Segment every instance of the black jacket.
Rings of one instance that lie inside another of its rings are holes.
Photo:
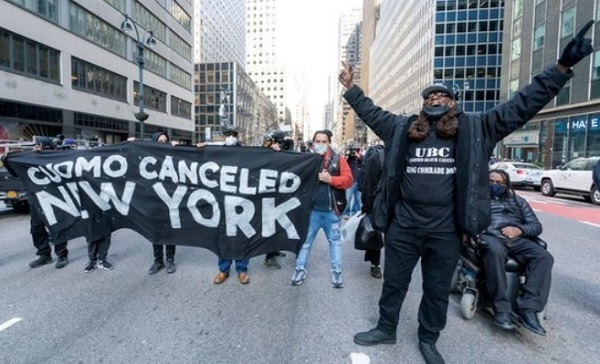
[[[562,73],[552,65],[533,78],[532,82],[509,100],[484,113],[458,113],[459,122],[456,146],[456,221],[461,231],[474,235],[481,233],[490,223],[490,202],[488,160],[497,142],[526,123],[559,93],[564,85],[573,75],[571,71],[567,74]],[[373,223],[380,229],[386,229],[392,219],[396,202],[401,198],[400,193],[402,173],[405,169],[409,141],[407,133],[408,127],[415,116],[408,117],[387,112],[373,104],[372,100],[365,96],[359,87],[354,86],[343,95],[357,114],[386,145],[385,166],[382,177],[384,183],[382,191],[377,197]]]
[[[364,171],[362,185],[361,195],[362,211],[368,214],[372,213],[376,195],[379,188],[381,188],[381,184],[379,183],[382,171],[382,165],[384,160],[383,155],[384,151],[378,147],[372,147],[365,155],[363,165]],[[370,216],[371,220],[372,216]]]
[[[522,238],[537,238],[542,232],[542,226],[530,206],[525,199],[512,193],[507,193],[504,197],[499,199],[495,198],[491,199],[491,221],[490,226],[486,229],[486,233],[493,235],[501,239],[507,239],[501,232],[502,228],[511,226],[520,228],[523,232]]]
[[[593,180],[596,190],[600,191],[600,160],[598,160],[598,161],[594,167],[593,172]]]

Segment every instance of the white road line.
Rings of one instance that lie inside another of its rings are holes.
[[[542,212],[544,211],[537,209],[533,208],[531,209],[535,212]]]
[[[0,325],[0,332],[6,329],[22,320],[22,318],[13,318],[8,321]]]
[[[351,353],[351,363],[354,364],[370,364],[370,357],[367,355],[363,353]]]
[[[600,228],[600,224],[593,223],[584,221],[578,221],[581,223],[589,225]]]

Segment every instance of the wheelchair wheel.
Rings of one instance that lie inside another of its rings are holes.
[[[460,266],[457,266],[453,274],[450,286],[450,293],[454,293],[458,292],[458,288],[459,274]]]
[[[474,316],[477,308],[477,300],[475,294],[469,292],[465,292],[462,297],[460,304],[460,311],[463,318],[467,320],[471,320]]]

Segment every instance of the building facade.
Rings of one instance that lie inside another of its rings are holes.
[[[246,70],[259,88],[277,106],[279,125],[285,126],[288,130],[292,130],[289,110],[286,110],[288,104],[287,95],[287,72],[280,64],[278,52],[278,30],[277,8],[281,4],[280,0],[246,0]]]
[[[194,65],[196,69],[194,81],[197,89],[195,117],[199,136],[198,140],[203,142],[218,141],[222,140],[222,132],[224,128],[236,128],[239,133],[239,140],[246,145],[260,145],[264,133],[270,128],[274,128],[277,124],[277,110],[274,105],[258,87],[240,65],[234,62],[224,62],[220,63],[202,63]]]
[[[120,28],[126,13],[135,21],[145,42],[151,30],[157,41],[153,49],[145,48],[144,89],[145,110],[149,117],[146,121],[146,139],[153,132],[159,129],[168,131],[174,139],[191,143],[193,127],[192,102],[192,3],[186,0],[49,0],[45,1],[5,0],[0,2],[0,82],[5,86],[0,89],[0,139],[30,139],[34,135],[55,135],[60,133],[78,139],[99,138],[108,143],[119,142],[139,132],[139,124],[133,116],[138,111],[139,85],[136,35],[124,33]]]
[[[194,51],[194,63],[209,63],[222,62],[226,60],[235,62],[244,66],[246,58],[246,40],[245,36],[246,22],[246,13],[245,0],[194,0],[194,42],[195,46]]]
[[[513,133],[502,142],[500,152],[502,157],[538,163],[546,168],[552,168],[564,164],[574,158],[600,155],[600,50],[596,51],[573,68],[575,75],[555,99],[522,129]],[[504,44],[511,44],[503,52],[503,69],[501,94],[503,98],[509,98],[518,90],[530,82],[533,76],[541,72],[546,66],[555,64],[563,48],[574,36],[581,27],[591,19],[600,19],[600,0],[506,0],[506,7]],[[597,22],[586,35],[593,39],[596,46],[600,37],[600,27]]]

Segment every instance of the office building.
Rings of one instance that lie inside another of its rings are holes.
[[[501,157],[534,162],[549,168],[564,164],[574,158],[600,155],[600,49],[589,56],[573,68],[575,75],[557,96],[537,115],[521,129],[511,134],[501,142]],[[502,69],[503,69],[501,94],[503,98],[508,98],[531,81],[532,77],[542,71],[546,66],[555,64],[563,48],[590,19],[600,19],[600,0],[506,0],[506,7],[504,44],[511,45],[504,48]],[[588,32],[587,36],[595,40],[596,46],[600,37],[600,27],[597,22]]]
[[[120,29],[127,13],[137,25],[142,42],[146,42],[152,30],[156,43],[152,49],[144,43],[144,95],[145,111],[149,116],[145,123],[146,138],[157,129],[165,130],[175,139],[191,143],[193,129],[192,108],[192,6],[189,0],[48,0],[44,1],[6,0],[0,2],[0,83],[0,133],[11,139],[30,139],[34,135],[55,135],[61,133],[68,137],[84,139],[99,138],[108,143],[119,142],[130,136],[139,135],[139,124],[133,115],[138,112],[139,84],[136,31],[125,33]]]

